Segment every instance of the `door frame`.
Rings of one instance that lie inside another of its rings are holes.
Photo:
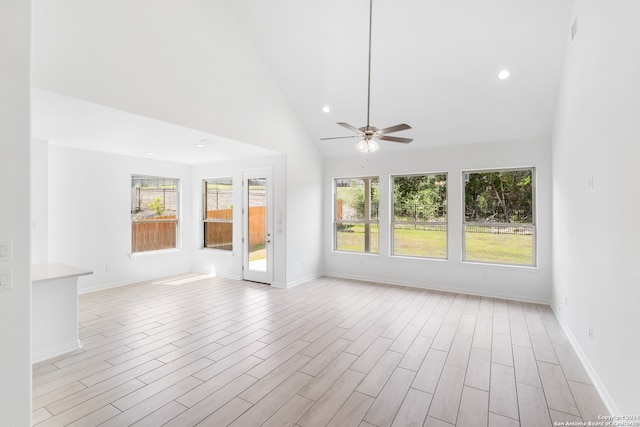
[[[242,219],[242,279],[271,285],[273,282],[273,246],[273,241],[274,237],[273,232],[273,173],[270,167],[255,169],[247,169],[243,170],[242,190],[243,194]],[[248,247],[249,239],[248,233],[249,229],[248,223],[249,219],[249,197],[248,180],[255,178],[266,178],[266,189],[267,193],[266,204],[266,242],[265,246],[267,259],[266,268],[266,272],[263,272],[249,269]]]

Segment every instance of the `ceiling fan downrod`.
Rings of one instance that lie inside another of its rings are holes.
[[[357,135],[348,136],[321,138],[321,140],[343,139],[350,138],[359,138],[360,140],[356,146],[359,151],[367,153],[375,151],[379,148],[378,140],[403,143],[410,143],[413,139],[400,137],[388,136],[389,133],[410,129],[412,127],[406,124],[401,124],[381,129],[370,125],[371,86],[371,68],[372,46],[372,32],[373,0],[369,0],[370,5],[369,12],[368,66],[367,83],[367,117],[365,126],[358,128],[347,123],[343,122],[338,122],[337,124],[355,132]]]

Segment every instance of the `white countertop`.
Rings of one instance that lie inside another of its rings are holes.
[[[39,264],[32,264],[31,270],[32,282],[37,282],[42,281],[76,277],[93,274],[92,271],[60,263],[43,263]]]

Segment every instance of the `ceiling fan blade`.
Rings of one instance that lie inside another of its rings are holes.
[[[406,124],[399,124],[397,125],[378,130],[376,133],[380,135],[384,135],[395,132],[411,129],[411,126],[410,126]]]
[[[362,133],[363,132],[359,129],[347,123],[341,122],[337,122],[337,124],[355,132],[360,133]]]
[[[407,138],[395,137],[391,136],[387,136],[381,135],[383,136],[376,137],[376,139],[387,141],[402,143],[408,143],[412,142],[413,139]]]
[[[340,139],[355,138],[360,136],[358,135],[351,135],[353,136],[348,136],[334,137],[330,137],[320,138],[320,140],[329,140]]]

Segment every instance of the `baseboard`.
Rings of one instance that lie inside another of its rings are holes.
[[[306,276],[297,280],[289,282],[286,283],[285,287],[288,289],[303,284],[321,277],[325,275],[323,274],[311,274],[313,275]]]
[[[81,348],[80,340],[75,340],[75,341],[60,345],[53,348],[47,349],[47,351],[43,351],[32,354],[32,364],[40,363],[46,360],[54,358],[64,354],[72,352]]]
[[[149,281],[156,280],[168,277],[168,275],[161,275],[163,276],[144,277],[138,278],[131,280],[126,280],[117,282],[113,282],[102,284],[97,285],[86,288],[79,288],[78,293],[82,294],[100,291],[134,284]]]
[[[621,413],[596,371],[572,332],[564,318],[558,312],[553,304],[549,304],[551,308],[574,349],[596,389],[600,395],[604,403],[611,415],[621,415]]]
[[[78,293],[82,294],[94,292],[125,286],[136,284],[138,283],[154,281],[163,279],[167,279],[169,277],[178,276],[184,274],[196,274],[209,275],[205,273],[189,272],[183,272],[179,273],[148,276],[140,277],[133,279],[116,282],[113,282],[92,286],[88,288],[79,288]],[[230,277],[218,276],[220,277],[241,280],[236,277]]]
[[[416,282],[381,280],[380,278],[352,275],[347,275],[339,273],[334,273],[328,272],[323,275],[330,277],[364,281],[368,282],[385,284],[408,287],[460,294],[482,297],[487,297],[538,304],[550,305],[550,300],[534,299],[528,299],[515,295],[495,293],[486,293],[462,288],[434,286]]]

